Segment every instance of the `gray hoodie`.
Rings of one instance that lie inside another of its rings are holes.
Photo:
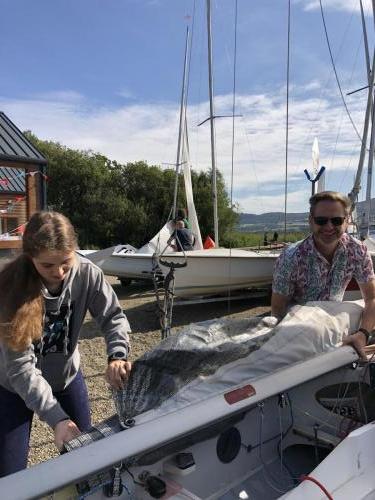
[[[59,296],[53,296],[44,288],[45,310],[44,332],[41,341],[32,345],[25,351],[15,352],[0,342],[0,385],[8,390],[19,394],[27,406],[52,427],[65,418],[69,418],[55,398],[53,392],[61,391],[67,387],[76,375],[80,364],[80,356],[78,350],[78,341],[81,327],[87,311],[89,311],[104,335],[106,343],[108,356],[120,351],[127,356],[129,352],[129,338],[130,326],[111,286],[107,283],[101,270],[85,258],[77,255],[77,260],[65,282]]]

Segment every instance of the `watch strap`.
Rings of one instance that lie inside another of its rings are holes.
[[[357,330],[360,332],[364,334],[366,338],[366,343],[368,343],[370,339],[371,335],[369,331],[366,329],[362,327],[361,327]]]
[[[127,356],[125,352],[121,351],[117,351],[108,356],[108,363],[112,361],[117,360],[125,361],[127,360]]]

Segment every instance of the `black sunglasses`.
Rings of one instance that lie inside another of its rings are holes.
[[[335,226],[341,226],[344,222],[346,217],[339,216],[330,218],[329,217],[321,216],[315,216],[317,217],[313,217],[314,223],[320,226],[322,226],[326,225],[329,221]]]

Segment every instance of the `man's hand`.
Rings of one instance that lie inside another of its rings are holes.
[[[131,364],[129,361],[121,360],[111,360],[108,365],[105,376],[106,380],[114,389],[119,390],[123,389],[126,382],[129,376],[131,369]]]
[[[363,332],[359,331],[355,333],[344,338],[343,343],[343,345],[349,345],[353,347],[357,352],[359,356],[362,361],[367,361],[367,357],[365,353],[364,348],[367,344],[367,340],[366,336]]]
[[[54,438],[55,444],[59,451],[61,451],[65,442],[67,442],[76,437],[81,433],[75,423],[71,420],[68,419],[58,422],[54,428]]]

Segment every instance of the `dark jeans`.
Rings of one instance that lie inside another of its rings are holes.
[[[26,468],[29,448],[29,442],[33,412],[27,408],[24,402],[20,396],[7,390],[0,385],[0,478]],[[87,389],[82,373],[79,371],[74,379],[64,391],[53,393],[63,409],[82,432],[87,431],[91,425],[90,410]]]

